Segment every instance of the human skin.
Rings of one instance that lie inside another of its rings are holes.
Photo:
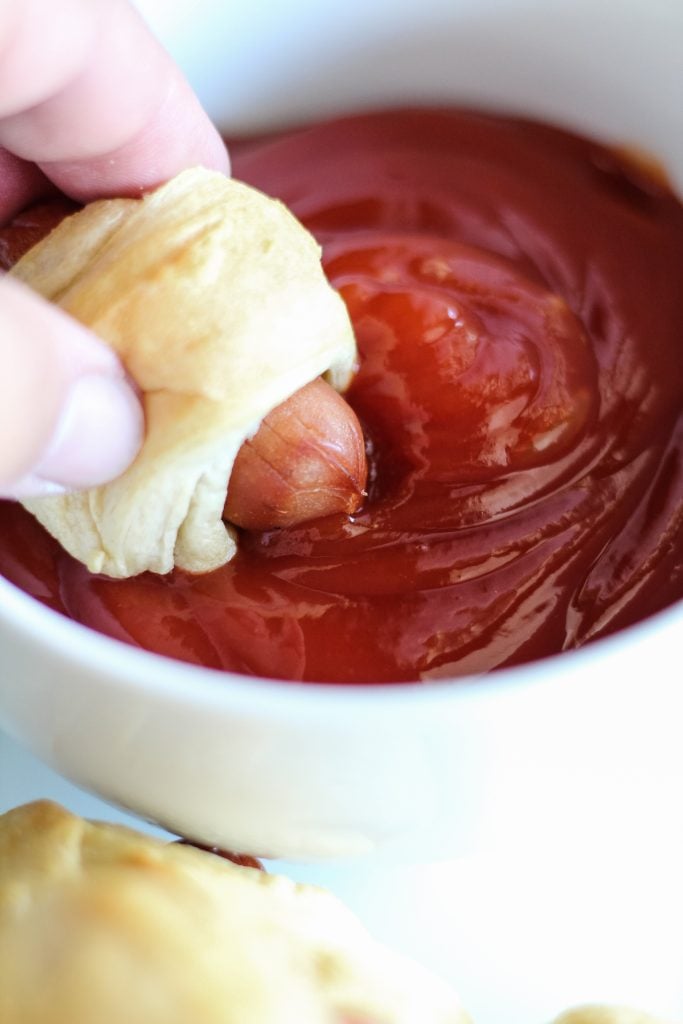
[[[139,195],[187,167],[199,164],[229,173],[227,149],[183,76],[127,0],[61,0],[59,5],[41,0],[5,0],[0,7],[0,224],[5,223],[18,211],[58,190],[82,203],[105,196]],[[97,485],[119,474],[132,461],[141,443],[144,424],[138,397],[116,357],[88,331],[10,279],[0,280],[0,495],[17,497]]]
[[[63,0],[58,6],[42,0],[6,0],[0,11],[0,199],[0,225],[7,224],[18,211],[59,191],[81,203],[108,196],[138,196],[190,166],[201,165],[229,173],[227,149],[182,75],[127,0]],[[117,358],[88,331],[12,281],[0,281],[0,439],[0,496],[21,497],[101,484],[121,473],[138,453],[144,427],[140,401]],[[248,528],[264,528],[358,507],[365,482],[363,436],[354,415],[325,383],[311,383],[297,403],[309,414],[303,417],[275,409],[270,422],[241,454],[231,485],[231,513],[234,521]],[[306,424],[326,424],[312,431]]]

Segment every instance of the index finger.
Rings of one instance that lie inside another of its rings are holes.
[[[180,71],[150,32],[138,12],[125,0],[62,0],[58,5],[40,0],[4,0],[0,12],[0,145],[17,159],[35,163],[60,190],[82,202],[103,196],[134,195],[159,184],[186,167],[199,164],[226,172],[230,169],[224,144]]]

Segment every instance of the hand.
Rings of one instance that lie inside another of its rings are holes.
[[[136,195],[165,181],[185,167],[201,164],[228,173],[228,158],[223,144],[184,78],[126,0],[63,0],[58,4],[37,0],[3,0],[0,10],[0,225],[30,203],[59,190],[82,203],[103,196]],[[101,484],[121,473],[134,458],[142,439],[143,419],[140,403],[115,355],[90,332],[7,277],[0,282],[0,496],[21,497]]]

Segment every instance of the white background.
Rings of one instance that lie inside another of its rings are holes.
[[[637,841],[628,848],[606,844],[596,849],[589,834],[576,836],[574,844],[528,850],[521,842],[487,855],[407,866],[376,859],[333,865],[268,864],[268,869],[329,887],[358,913],[376,937],[414,957],[451,981],[477,1024],[543,1024],[567,1006],[586,1001],[622,1002],[683,1020],[683,885],[672,888],[671,881],[681,875],[680,848],[659,848],[651,835],[636,832]],[[144,826],[64,781],[0,733],[0,811],[39,796],[54,799],[84,816]]]

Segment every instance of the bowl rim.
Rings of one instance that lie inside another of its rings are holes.
[[[14,629],[23,641],[35,644],[38,637],[44,653],[103,677],[122,691],[144,691],[176,702],[255,711],[267,704],[269,711],[314,711],[332,706],[370,708],[376,705],[386,710],[388,705],[414,711],[415,705],[428,706],[465,702],[504,692],[519,692],[577,679],[596,664],[611,666],[630,656],[634,649],[659,649],[669,636],[674,640],[683,625],[683,599],[624,629],[574,650],[563,652],[517,666],[474,675],[423,681],[352,684],[292,681],[244,674],[205,667],[154,653],[99,632],[49,608],[0,575],[0,620]]]

